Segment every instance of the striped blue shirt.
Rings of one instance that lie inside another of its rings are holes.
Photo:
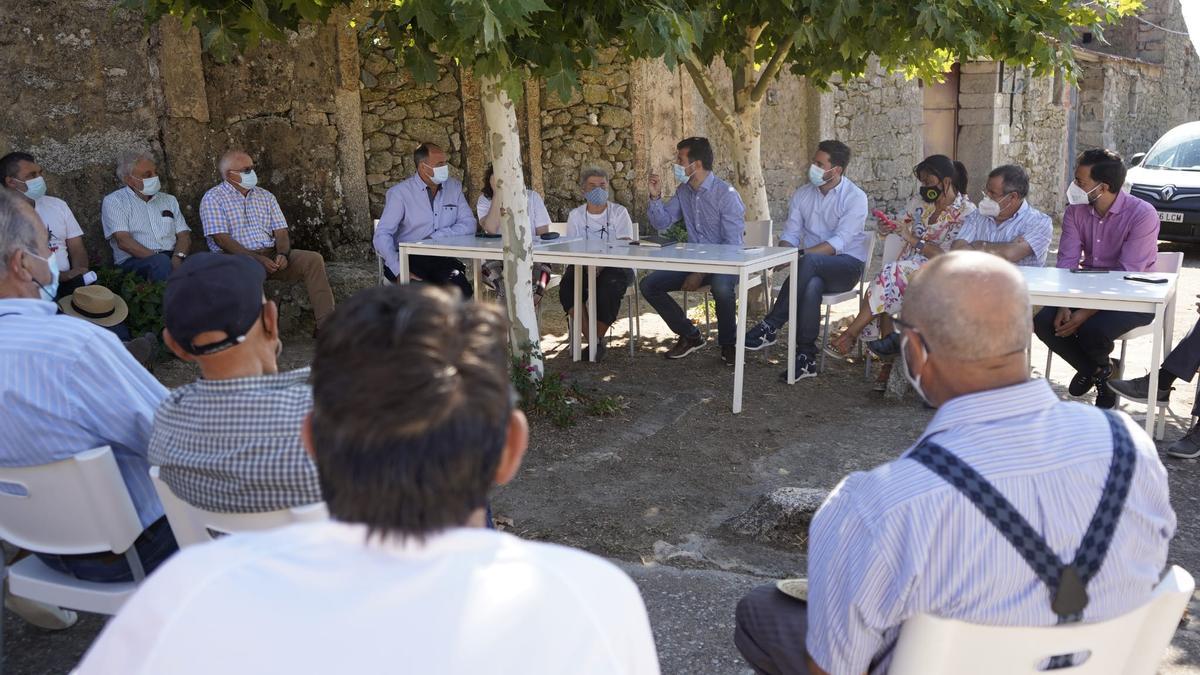
[[[163,510],[148,475],[147,449],[155,410],[168,391],[134,359],[111,331],[66,315],[55,315],[57,306],[43,300],[0,298],[0,415],[0,465],[12,467],[40,465],[59,461],[93,448],[110,445],[144,527],[163,517]]]
[[[985,216],[976,210],[967,215],[956,239],[969,242],[981,241],[995,243],[1011,243],[1021,236],[1030,246],[1033,252],[1016,263],[1021,266],[1043,267],[1053,234],[1053,222],[1049,216],[1034,208],[1024,200],[1018,210],[1009,218],[998,225],[993,217]]]
[[[696,190],[688,181],[680,183],[671,199],[664,204],[663,199],[650,199],[647,213],[650,224],[659,231],[667,230],[678,220],[683,219],[688,235],[688,241],[692,243],[742,245],[745,227],[744,217],[745,207],[737,191],[729,184],[710,173]]]
[[[914,460],[900,458],[868,472],[855,472],[844,479],[817,513],[810,528],[807,650],[816,663],[832,675],[859,675],[892,646],[905,619],[923,613],[985,625],[1049,626],[1056,623],[1048,591],[1018,552],[961,492]],[[1045,539],[1062,560],[1072,560],[1100,499],[1111,461],[1112,435],[1103,413],[1094,407],[1059,400],[1044,379],[959,397],[943,405],[923,433],[967,463],[996,487]],[[1106,558],[1098,574],[1089,582],[1084,622],[1107,620],[1147,602],[1164,568],[1176,521],[1169,499],[1167,474],[1149,437],[1127,417],[1123,417],[1136,449],[1137,463],[1132,485]],[[887,672],[886,654],[871,672]]]

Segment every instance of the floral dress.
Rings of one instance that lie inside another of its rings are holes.
[[[900,313],[904,293],[914,273],[928,261],[927,257],[906,242],[897,260],[884,265],[867,290],[867,302],[872,315]],[[966,216],[975,210],[974,204],[963,194],[959,194],[953,203],[939,214],[936,220],[932,219],[934,208],[919,201],[910,202],[903,224],[912,223],[918,206],[923,209],[922,221],[912,226],[915,236],[948,251],[959,232]],[[874,339],[880,333],[874,321],[864,331],[863,339]]]

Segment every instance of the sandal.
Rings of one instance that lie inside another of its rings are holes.
[[[889,382],[893,364],[889,361],[881,364],[881,367],[873,385],[873,390],[877,392],[886,392],[888,382]]]
[[[829,342],[825,348],[825,352],[832,357],[844,360],[848,359],[853,348],[856,337],[851,335],[848,331],[844,331]]]

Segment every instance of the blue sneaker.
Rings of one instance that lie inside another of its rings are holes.
[[[761,321],[745,335],[745,348],[749,350],[756,351],[775,344],[777,341],[777,329],[773,327],[765,321]]]
[[[804,353],[800,353],[796,356],[795,369],[795,375],[796,381],[816,376],[818,374],[816,356]],[[786,384],[788,380],[788,373],[786,369],[779,374],[779,380]]]

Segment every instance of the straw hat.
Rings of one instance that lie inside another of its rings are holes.
[[[97,285],[80,287],[72,295],[59,300],[58,304],[65,314],[82,319],[104,327],[116,326],[128,317],[128,306],[124,300],[105,287]]]

